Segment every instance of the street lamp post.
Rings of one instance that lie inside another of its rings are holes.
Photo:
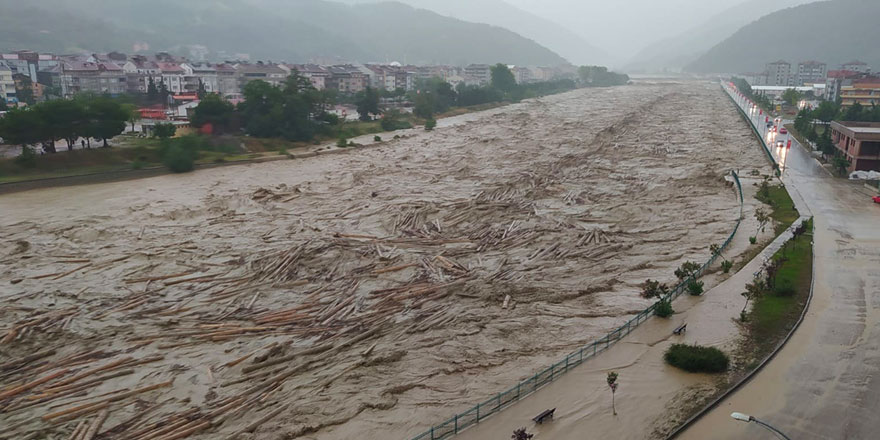
[[[772,432],[780,438],[786,440],[791,440],[790,438],[780,431],[774,427],[752,416],[738,412],[734,412],[730,416],[736,420],[742,421],[747,423],[754,422],[759,425]]]

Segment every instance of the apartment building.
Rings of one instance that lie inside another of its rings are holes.
[[[364,91],[369,84],[369,79],[367,75],[360,71],[357,67],[350,65],[344,65],[340,66],[332,66],[328,68],[330,75],[325,81],[326,88],[337,90],[341,93],[353,94]]]
[[[234,67],[239,81],[239,86],[242,90],[248,82],[255,80],[262,80],[274,86],[279,86],[283,84],[291,72],[288,67],[277,64],[266,63],[260,62],[253,64],[240,64]]]
[[[852,85],[845,85],[840,87],[839,94],[842,106],[846,107],[851,106],[857,103],[868,108],[875,105],[880,105],[880,78],[864,77],[864,78],[852,81]]]
[[[15,84],[12,69],[0,60],[0,99],[3,99],[6,104],[14,104],[18,103]]]
[[[298,74],[310,80],[314,88],[318,90],[322,90],[326,88],[326,81],[330,74],[324,67],[314,64],[299,64],[297,65],[289,65],[288,67],[292,70],[296,70]]]
[[[765,70],[767,73],[767,86],[777,86],[794,87],[794,81],[791,70],[791,64],[783,60],[780,60],[767,64]]]
[[[827,76],[827,65],[824,63],[816,61],[807,61],[798,63],[797,80],[797,86],[803,86],[807,84],[824,84]]]
[[[484,64],[471,64],[464,69],[464,76],[469,84],[474,84],[484,86],[491,84],[491,66]]]
[[[880,123],[856,122],[835,122],[831,122],[832,140],[839,151],[844,154],[851,164],[848,172],[859,171],[880,171]]]

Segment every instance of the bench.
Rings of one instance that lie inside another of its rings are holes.
[[[686,332],[687,324],[685,323],[680,326],[676,328],[673,332],[676,335],[680,335],[685,332]]]
[[[541,424],[548,419],[552,420],[556,408],[552,408],[554,409],[549,409],[544,411],[537,416],[532,419],[536,424]]]

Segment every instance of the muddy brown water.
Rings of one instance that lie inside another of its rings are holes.
[[[432,132],[408,131],[404,138],[344,154],[208,170],[123,182],[37,190],[0,196],[1,254],[0,324],[6,338],[0,346],[1,364],[51,347],[56,353],[0,375],[0,391],[70,368],[67,375],[7,399],[0,408],[0,424],[14,427],[13,439],[41,429],[63,436],[92,414],[54,425],[38,417],[173,379],[173,385],[112,402],[106,427],[112,427],[157,404],[137,422],[105,436],[119,439],[151,423],[174,421],[174,417],[201,417],[214,423],[191,438],[225,438],[284,404],[291,405],[244,438],[406,438],[505,388],[614,328],[651,303],[637,294],[646,277],[672,282],[671,271],[685,260],[705,261],[709,244],[724,241],[739,215],[739,203],[722,174],[731,169],[749,170],[765,165],[748,132],[728,123],[738,117],[712,83],[656,82],[609,89],[587,89],[529,101],[451,121]],[[46,387],[128,357],[135,361],[121,377],[98,372],[90,378],[104,378],[72,394],[44,400]],[[274,376],[243,372],[257,359],[286,361],[255,372],[273,371]],[[240,397],[249,403],[219,418],[214,412]],[[135,362],[162,355],[151,363]]]

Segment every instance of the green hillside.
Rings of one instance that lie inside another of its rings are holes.
[[[567,63],[563,58],[543,46],[505,29],[458,20],[397,3],[384,3],[353,6],[318,0],[298,0],[294,2],[278,0],[153,0],[149,2],[133,2],[113,0],[47,0],[25,7],[17,0],[0,0],[0,50],[30,49],[55,52],[102,51],[116,50],[132,53],[136,44],[149,46],[149,52],[164,50],[185,54],[193,45],[208,48],[209,57],[223,54],[248,54],[253,59],[296,62],[304,62],[317,57],[364,62],[393,60],[418,64],[439,63],[461,64],[502,62],[526,65],[558,65]]]
[[[686,66],[686,70],[697,73],[731,73],[762,70],[767,62],[784,59],[792,63],[808,60],[816,60],[828,63],[830,69],[843,63],[857,59],[876,67],[880,65],[880,27],[877,22],[880,17],[880,0],[836,0],[808,4],[783,10],[767,15],[744,27],[697,59]]]

